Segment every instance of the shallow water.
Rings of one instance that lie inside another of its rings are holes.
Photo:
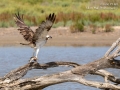
[[[42,48],[41,49],[38,58],[40,63],[45,63],[53,61],[70,61],[75,62],[81,64],[85,64],[93,61],[98,59],[102,57],[108,49],[110,47],[44,47]],[[8,73],[10,71],[14,69],[27,63],[29,59],[32,55],[33,50],[32,48],[24,47],[0,47],[0,61],[1,59],[0,66],[0,75],[1,77]],[[77,83],[71,82],[67,82],[69,83],[64,83],[56,85],[51,86],[44,89],[45,90],[79,90],[100,90],[92,87],[88,87]],[[48,74],[51,74],[67,70],[71,69],[71,67],[55,67],[57,68],[52,68],[45,70],[33,70],[29,71],[25,77],[22,78],[27,78],[35,76],[40,76]],[[101,77],[90,75],[86,76],[86,79],[90,80],[94,80],[103,81],[101,82],[105,81]],[[120,76],[118,73],[120,70],[112,69],[113,70],[108,69],[106,69],[110,71],[115,74],[113,75]]]

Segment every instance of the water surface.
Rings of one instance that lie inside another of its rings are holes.
[[[53,61],[68,61],[75,62],[81,64],[85,64],[101,58],[105,53],[108,49],[110,47],[44,47],[40,49],[40,52],[38,56],[40,64],[41,63],[45,63]],[[1,77],[8,73],[10,71],[19,67],[20,66],[25,65],[28,61],[29,59],[32,55],[33,49],[28,47],[0,47],[0,61],[1,59],[0,66],[0,75]],[[44,89],[45,90],[89,90],[100,90],[92,87],[88,87],[77,83],[71,82],[66,82],[68,83],[64,83],[56,85],[51,86]],[[25,77],[23,78],[29,78],[35,76],[39,76],[56,73],[59,72],[71,69],[71,67],[55,67],[57,68],[52,68],[45,70],[33,70],[29,71]],[[93,75],[89,75],[85,77],[87,78],[85,79],[92,80],[97,80],[103,82],[104,80],[100,77]],[[115,74],[116,76],[120,76],[118,73],[120,70],[112,69],[113,70],[106,69],[108,70]]]

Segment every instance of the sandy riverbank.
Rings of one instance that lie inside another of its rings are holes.
[[[105,33],[101,32],[96,34],[92,34],[91,32],[86,32],[74,33],[70,33],[69,27],[65,27],[53,28],[52,29],[49,33],[53,38],[47,42],[46,46],[110,46],[114,41],[120,37],[120,27],[116,26],[115,28],[114,26],[114,30],[113,32]],[[24,43],[26,42],[23,38],[19,33],[16,28],[10,27],[12,28],[0,28],[0,46],[22,46],[18,43],[24,42]],[[32,27],[32,29],[34,29],[37,27]]]

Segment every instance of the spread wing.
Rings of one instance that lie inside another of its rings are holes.
[[[38,43],[41,41],[45,40],[46,38],[46,36],[48,32],[51,28],[55,20],[56,16],[54,13],[53,14],[49,14],[48,18],[47,16],[46,19],[47,20],[43,21],[42,22],[38,28],[37,28],[35,33],[33,37],[33,43],[39,42]]]
[[[34,33],[30,28],[30,27],[25,24],[23,19],[23,15],[20,16],[19,13],[17,15],[16,13],[14,19],[16,23],[19,28],[18,29],[20,32],[22,36],[23,34],[23,38],[27,41],[32,42],[32,40]]]

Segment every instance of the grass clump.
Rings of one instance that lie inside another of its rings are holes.
[[[79,22],[75,22],[72,26],[71,24],[70,29],[71,33],[82,32],[84,32],[84,27],[83,23],[78,21]]]
[[[91,25],[92,30],[91,28],[92,34],[96,34],[96,32],[97,26],[95,25]]]
[[[105,27],[105,32],[112,32],[114,30],[110,24],[106,24]]]

